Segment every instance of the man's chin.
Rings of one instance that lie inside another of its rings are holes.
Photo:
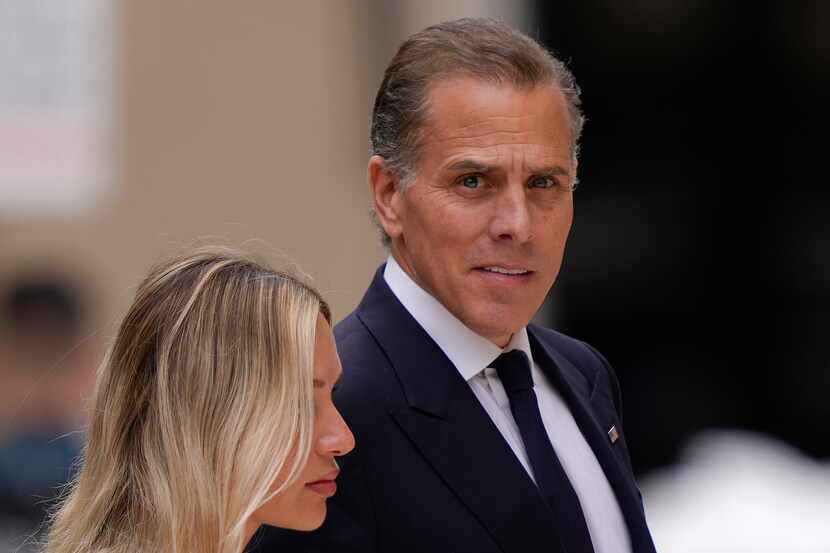
[[[489,324],[476,325],[475,327],[470,327],[475,333],[485,338],[496,345],[501,348],[505,347],[509,342],[513,335],[524,327],[526,324],[504,325],[500,325],[496,326]],[[498,320],[494,315],[494,320]]]

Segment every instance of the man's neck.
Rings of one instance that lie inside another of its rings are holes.
[[[417,273],[408,261],[407,257],[402,255],[398,248],[393,244],[390,248],[390,254],[401,269],[418,287],[441,303],[435,295],[423,282],[418,276]],[[511,334],[496,336],[486,336],[479,334],[483,338],[489,341],[501,349],[505,348],[509,343],[512,338],[512,332]]]
[[[390,255],[407,276],[419,287],[433,297],[436,297],[432,291],[420,278],[412,265],[409,261],[408,256],[404,255],[394,242],[390,248]]]

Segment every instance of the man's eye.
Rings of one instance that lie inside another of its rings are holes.
[[[480,176],[476,175],[469,175],[461,178],[461,183],[464,187],[474,189],[479,188],[482,184]]]
[[[528,184],[529,188],[550,188],[556,186],[557,182],[551,177],[547,176],[539,176],[531,178]]]

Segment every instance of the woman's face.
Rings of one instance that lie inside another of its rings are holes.
[[[332,390],[342,371],[331,328],[323,316],[318,316],[316,327],[316,337],[314,357],[314,383],[315,415],[312,448],[306,465],[302,471],[298,480],[257,510],[249,523],[249,529],[254,530],[261,524],[299,530],[314,530],[323,523],[326,513],[326,499],[335,494],[338,469],[334,458],[350,452],[355,444],[353,435],[332,402]],[[276,486],[282,481],[278,476]]]

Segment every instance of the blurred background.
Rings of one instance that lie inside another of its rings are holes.
[[[67,0],[51,3],[0,0],[0,551],[33,551],[27,543],[78,454],[93,373],[139,281],[153,261],[196,242],[220,242],[289,257],[314,277],[340,319],[356,306],[375,268],[385,257],[369,219],[365,175],[370,107],[384,67],[404,37],[434,22],[465,16],[499,17],[537,38],[570,64],[584,92],[585,127],[574,225],[561,277],[537,319],[597,346],[615,366],[623,387],[627,436],[658,550],[669,552],[830,552],[830,253],[830,225],[825,221],[830,194],[823,166],[830,86],[830,3],[800,1],[756,3],[672,0],[550,2],[371,0],[237,3],[185,0]]]

